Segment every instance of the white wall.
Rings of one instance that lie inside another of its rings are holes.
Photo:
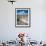
[[[13,4],[13,5],[9,2],[6,0],[0,0],[0,41],[5,40],[15,40],[19,32],[24,32],[30,34],[32,39],[35,40],[40,41],[41,40],[45,41],[43,40],[46,40],[46,11],[45,6],[46,8],[45,3],[46,3],[45,0],[25,0],[25,3],[24,0],[17,0],[16,3]],[[15,25],[15,8],[27,8],[25,7],[30,8],[31,8],[31,27],[29,28],[16,28]]]

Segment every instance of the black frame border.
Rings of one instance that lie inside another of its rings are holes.
[[[31,8],[15,8],[15,27],[22,28],[26,28],[31,27]],[[16,26],[16,9],[29,9],[29,26]]]

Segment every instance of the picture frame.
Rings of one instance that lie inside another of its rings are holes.
[[[29,8],[15,8],[15,27],[31,27],[31,9]]]

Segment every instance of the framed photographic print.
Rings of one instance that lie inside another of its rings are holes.
[[[30,12],[30,8],[15,8],[15,26],[18,27],[30,27],[30,23],[31,25],[30,20],[31,22],[30,16],[31,18]]]

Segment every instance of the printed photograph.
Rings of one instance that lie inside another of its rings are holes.
[[[29,17],[30,19],[29,14],[30,16],[29,11],[31,9],[25,9],[27,8],[23,9],[25,8],[20,9],[22,8],[18,9],[16,9],[16,26],[29,26]]]

